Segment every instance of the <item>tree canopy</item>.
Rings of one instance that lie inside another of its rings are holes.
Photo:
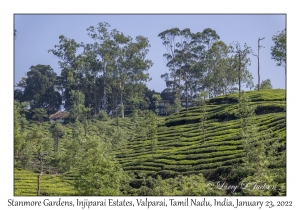
[[[62,99],[61,95],[58,90],[59,83],[57,74],[54,71],[49,65],[40,65],[32,66],[31,65],[30,70],[26,73],[27,77],[24,78],[16,85],[18,89],[15,90],[15,99],[21,102],[25,102],[26,101],[30,103],[30,110],[33,110],[37,108],[44,108],[48,114],[58,111],[62,103]]]
[[[286,72],[286,29],[283,30],[272,37],[272,39],[274,42],[274,46],[271,47],[271,51],[272,59],[273,59],[277,62],[276,65],[279,66],[283,66],[285,69]]]

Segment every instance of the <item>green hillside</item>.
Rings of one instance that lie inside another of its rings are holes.
[[[239,122],[234,115],[237,109],[238,94],[232,94],[210,99],[207,106],[207,119],[205,131],[205,143],[203,140],[202,130],[200,129],[201,121],[202,107],[193,107],[189,109],[188,113],[184,109],[177,113],[165,118],[165,122],[160,124],[158,131],[158,139],[157,146],[153,159],[150,147],[150,140],[146,143],[138,137],[129,142],[127,151],[119,150],[117,157],[125,170],[138,174],[142,172],[148,175],[160,175],[164,178],[173,177],[179,174],[185,175],[203,173],[208,177],[213,175],[216,172],[225,171],[241,161],[245,154],[243,150],[242,140],[239,137]],[[258,136],[267,135],[265,139],[269,146],[275,146],[279,152],[285,151],[286,135],[286,111],[285,90],[262,90],[246,92],[246,94],[251,100],[251,104],[256,105],[256,123],[259,128]],[[276,162],[272,162],[272,168],[275,170],[277,166]]]
[[[96,153],[106,152],[101,149],[103,144],[107,149],[108,154],[115,154],[116,159],[113,158],[111,163],[118,162],[122,169],[130,176],[129,187],[120,187],[122,195],[187,195],[183,190],[180,194],[168,190],[174,189],[173,180],[177,180],[175,184],[180,183],[180,177],[185,176],[187,182],[194,180],[203,180],[202,177],[191,177],[202,173],[207,181],[216,181],[225,180],[235,184],[242,180],[236,172],[232,173],[232,169],[241,168],[245,154],[243,142],[240,136],[240,120],[236,116],[238,108],[238,93],[213,98],[207,101],[206,112],[205,134],[203,134],[202,125],[203,106],[190,107],[188,112],[184,109],[167,117],[158,117],[155,125],[157,141],[153,150],[153,139],[149,139],[150,120],[140,116],[135,121],[134,117],[116,118],[105,120],[91,120],[88,125],[86,136],[81,124],[74,131],[72,122],[63,125],[64,134],[59,141],[58,157],[52,145],[49,150],[54,161],[49,164],[59,168],[59,175],[54,176],[45,174],[41,176],[41,195],[76,195],[78,191],[74,184],[78,177],[79,170],[86,165],[88,157],[92,162],[94,155],[86,156],[87,152],[94,149],[89,146],[89,142],[101,142]],[[266,151],[269,162],[268,169],[274,174],[281,174],[273,179],[273,183],[279,184],[280,188],[276,195],[280,194],[285,195],[285,169],[286,135],[286,109],[285,90],[272,90],[250,91],[245,93],[251,100],[250,104],[256,106],[255,113],[255,124],[258,128],[257,135],[266,146]],[[29,171],[15,168],[14,186],[16,196],[20,195],[24,196],[37,194],[37,174]],[[151,186],[145,183],[146,178],[150,183],[153,178],[157,181],[161,178],[167,182],[158,181],[163,185],[168,186],[166,192],[158,194],[152,194],[147,191],[143,190],[141,186]],[[45,122],[38,128],[45,136],[49,136],[48,141],[53,141],[49,133],[50,123]],[[38,126],[32,122],[25,128],[28,134]],[[31,136],[22,135],[31,142]],[[145,136],[143,132],[149,132]],[[78,163],[82,164],[78,168]],[[231,176],[235,173],[235,177]]]

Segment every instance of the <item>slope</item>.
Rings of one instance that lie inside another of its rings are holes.
[[[139,136],[130,141],[126,151],[122,150],[118,151],[117,157],[124,169],[137,175],[144,174],[143,176],[153,176],[160,175],[164,178],[173,177],[179,174],[185,175],[202,173],[208,176],[213,176],[213,174],[232,167],[242,162],[244,155],[242,141],[239,137],[239,120],[234,117],[237,109],[238,93],[226,95],[211,99],[207,103],[207,120],[205,130],[205,141],[202,133],[201,124],[202,107],[194,107],[190,108],[188,113],[183,109],[178,113],[165,118],[164,124],[158,128],[158,140],[154,156],[152,157],[150,139],[144,140]],[[258,136],[265,135],[265,141],[268,141],[269,147],[276,145],[276,149],[278,153],[285,152],[286,136],[286,111],[285,90],[272,90],[250,91],[245,93],[251,99],[251,104],[256,106],[256,123],[259,129]],[[276,162],[273,162],[271,167],[276,169]]]

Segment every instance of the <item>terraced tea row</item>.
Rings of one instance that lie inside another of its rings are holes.
[[[18,169],[14,169],[14,195],[17,196],[21,195],[22,196],[35,196],[37,195],[38,183],[37,173],[34,173],[30,171]],[[41,195],[47,195],[51,196],[58,195],[64,196],[64,195],[68,196],[75,195],[76,193],[73,186],[71,184],[64,181],[62,179],[60,176],[54,176],[45,174],[41,176],[41,184],[40,182]]]
[[[205,136],[203,135],[201,125],[202,107],[191,107],[188,113],[183,110],[179,113],[166,118],[165,122],[167,126],[159,126],[158,131],[154,154],[152,156],[152,149],[151,140],[137,137],[130,141],[127,151],[118,151],[117,155],[119,162],[123,165],[124,169],[133,172],[143,172],[150,175],[162,173],[160,171],[168,174],[175,173],[194,173],[205,172],[205,170],[215,170],[220,167],[230,166],[235,163],[241,162],[244,155],[243,147],[243,143],[239,136],[239,131],[240,121],[229,117],[226,121],[222,116],[235,115],[237,108],[236,102],[238,94],[216,99],[211,99],[206,111],[208,118],[205,124]],[[259,131],[256,136],[260,137],[265,136],[261,141],[268,141],[269,146],[276,142],[280,142],[281,146],[285,144],[286,121],[284,90],[272,90],[274,95],[270,94],[270,91],[262,91],[259,93],[253,91],[248,93],[253,102],[251,104],[259,108],[260,112],[256,117],[255,121]],[[264,113],[263,109],[269,110]],[[216,104],[220,102],[224,104]]]
[[[128,173],[134,173],[137,177],[132,176],[134,182],[142,183],[142,177],[161,175],[164,179],[178,175],[187,175],[203,173],[208,180],[216,174],[221,174],[240,164],[245,156],[243,141],[240,137],[240,121],[236,117],[238,94],[226,95],[207,101],[206,115],[207,119],[204,125],[204,133],[202,120],[203,112],[203,107],[191,107],[187,113],[183,108],[180,112],[167,117],[158,117],[156,132],[152,140],[150,133],[144,134],[138,129],[146,123],[141,123],[145,116],[139,116],[137,120],[132,118],[118,119],[113,119],[106,122],[95,120],[91,120],[87,129],[87,139],[97,137],[97,139],[104,138],[103,132],[114,132],[122,127],[126,141],[122,147],[113,147],[117,160]],[[255,121],[258,131],[256,135],[269,148],[280,153],[275,155],[270,167],[274,171],[279,171],[284,167],[282,163],[285,157],[286,127],[286,112],[285,95],[283,90],[271,90],[269,91],[253,91],[247,93],[252,100],[251,105],[256,106],[256,112]],[[41,175],[41,195],[77,195],[74,186],[75,180],[80,178],[77,173],[66,167],[62,174],[54,176],[45,174]],[[37,174],[29,171],[15,169],[15,195],[37,195]],[[74,136],[74,124],[63,124],[64,134],[59,140],[59,152],[63,153],[68,150]],[[51,123],[44,123],[40,128],[50,139],[49,127]],[[82,138],[82,142],[87,141],[83,135],[78,138]],[[29,123],[28,130],[32,129],[33,125]]]

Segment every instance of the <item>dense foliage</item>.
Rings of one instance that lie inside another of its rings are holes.
[[[43,172],[41,178],[41,195],[48,193],[44,187],[43,176],[54,175],[73,187],[68,195],[224,195],[285,195],[285,144],[285,105],[284,90],[262,90],[258,91],[245,92],[246,96],[239,99],[238,94],[232,94],[199,102],[200,106],[192,107],[188,114],[183,110],[164,119],[149,111],[135,111],[131,117],[121,118],[112,118],[104,112],[100,119],[86,119],[87,123],[79,120],[63,124],[46,122],[28,122],[21,114],[27,110],[19,102],[15,102],[15,167],[38,173]],[[226,181],[233,185],[245,182],[256,182],[276,186],[276,190],[239,191],[232,193],[223,189],[208,187],[210,182],[215,183],[219,181]],[[43,157],[42,166],[39,158]],[[18,178],[16,182],[19,187]]]
[[[285,29],[280,32],[272,37],[272,39],[274,42],[274,46],[271,47],[271,51],[272,59],[273,59],[278,63],[275,65],[279,66],[283,66],[285,69],[285,74],[286,72],[286,29]]]

